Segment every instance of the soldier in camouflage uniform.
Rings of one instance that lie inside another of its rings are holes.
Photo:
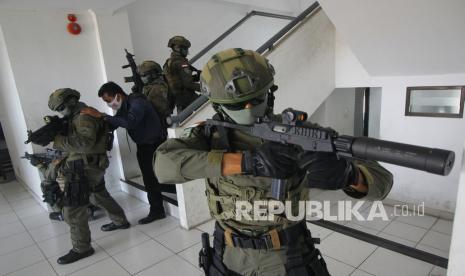
[[[68,88],[63,88],[53,92],[50,96],[48,105],[51,110],[56,111],[69,118],[68,128],[66,134],[58,134],[54,139],[53,144],[54,148],[69,153],[62,165],[65,183],[63,199],[64,206],[63,211],[65,220],[70,227],[70,231],[73,248],[68,253],[57,260],[58,264],[68,264],[93,254],[94,250],[91,246],[91,234],[89,229],[87,208],[90,202],[105,209],[112,222],[101,227],[102,231],[111,231],[117,229],[125,229],[130,227],[123,210],[111,196],[106,189],[104,179],[105,170],[110,164],[106,153],[108,140],[107,129],[103,120],[80,114],[80,110],[87,105],[79,101],[80,95],[78,91]]]
[[[284,201],[292,201],[294,207],[298,207],[297,202],[309,198],[308,188],[341,189],[350,196],[372,200],[385,198],[392,186],[392,175],[375,161],[355,161],[339,158],[334,153],[321,153],[303,152],[295,147],[261,140],[240,131],[218,127],[208,129],[201,124],[186,130],[184,137],[177,139],[170,139],[160,146],[157,152],[155,171],[162,183],[180,183],[202,178],[206,178],[206,193],[211,214],[216,220],[213,249],[210,257],[201,254],[202,265],[207,275],[260,275],[322,276],[329,275],[325,263],[310,234],[304,221],[296,222],[287,218],[285,214],[275,216],[273,221],[240,219],[236,217],[236,201],[245,201],[251,203],[271,199],[271,178],[287,179],[287,188]],[[209,98],[216,112],[214,119],[236,123],[242,125],[252,125],[256,120],[265,117],[272,118],[274,82],[274,70],[265,58],[253,51],[240,49],[231,49],[216,53],[203,69],[201,76],[202,90]],[[303,168],[297,165],[298,156],[310,161]]]
[[[175,36],[169,40],[168,47],[172,49],[171,57],[167,59],[163,67],[163,71],[169,87],[170,93],[174,96],[178,114],[197,98],[199,96],[194,91],[200,91],[200,85],[197,80],[193,77],[193,68],[189,63],[187,57],[189,49],[191,45],[190,41],[181,36]]]
[[[166,140],[167,134],[166,127],[168,127],[166,122],[166,118],[172,114],[174,107],[174,99],[172,95],[169,91],[168,86],[163,77],[163,71],[160,65],[154,61],[147,60],[142,63],[138,66],[138,71],[141,77],[144,84],[142,92],[152,104],[157,112],[159,116],[161,122],[160,122],[164,130],[164,135]]]

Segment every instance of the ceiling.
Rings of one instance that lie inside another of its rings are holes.
[[[91,9],[98,12],[112,12],[136,0],[0,0],[0,9],[7,8],[13,9],[28,10],[68,10],[75,11],[86,10]]]
[[[320,0],[323,9],[370,75],[377,76],[450,74],[459,73],[465,73],[465,0],[375,0]]]

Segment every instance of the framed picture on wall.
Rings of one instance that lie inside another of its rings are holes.
[[[463,118],[463,113],[465,90],[465,86],[429,86],[427,87],[407,87],[405,114],[407,116],[440,117],[451,118]]]

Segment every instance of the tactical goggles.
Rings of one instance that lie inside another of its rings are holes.
[[[59,105],[55,110],[55,111],[60,112],[62,111],[67,107],[63,104]]]
[[[232,104],[222,104],[223,106],[229,110],[236,111],[245,109],[248,104],[251,104],[252,106],[256,106],[263,103],[266,99],[266,95],[262,95],[262,96],[251,99],[250,100]]]

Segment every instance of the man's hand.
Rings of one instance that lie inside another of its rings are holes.
[[[42,161],[40,159],[33,155],[31,155],[30,158],[30,164],[35,167],[36,167],[42,164]]]
[[[258,148],[251,151],[245,151],[242,156],[242,173],[247,174],[251,174],[255,176],[262,176],[280,179],[287,179],[296,173],[298,169],[297,160],[300,152],[296,147],[272,142],[266,142]]]
[[[336,154],[332,153],[317,152],[315,153],[306,153],[301,160],[301,168],[306,170],[307,172],[308,187],[313,188],[327,189],[331,190],[342,189],[351,186],[355,189],[364,192],[364,187],[363,177],[359,171],[353,163],[343,158],[338,158]]]
[[[92,107],[85,107],[81,109],[80,114],[83,115],[88,115],[97,118],[102,118],[103,114],[104,113],[99,112],[99,111]]]

